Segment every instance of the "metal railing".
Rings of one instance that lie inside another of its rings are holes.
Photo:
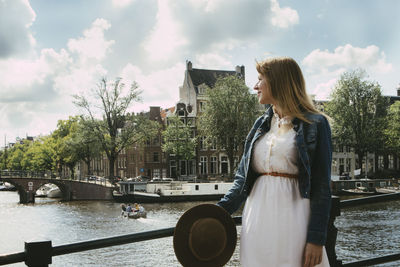
[[[52,257],[62,255],[90,250],[125,244],[173,236],[174,231],[174,227],[168,228],[131,234],[86,241],[52,247],[51,241],[47,240],[43,241],[29,242],[25,242],[25,251],[17,253],[0,256],[0,265],[12,264],[24,261],[27,266],[48,266],[52,261]],[[328,239],[326,248],[331,267],[356,267],[367,266],[400,260],[400,252],[393,254],[347,263],[342,263],[342,260],[337,260],[335,251],[337,230],[333,223],[336,217],[340,215],[340,209],[350,207],[383,201],[396,200],[400,200],[400,193],[392,193],[394,194],[381,195],[356,199],[346,200],[340,201],[338,197],[333,197],[330,224],[328,232]],[[233,217],[236,225],[240,225],[242,217]]]

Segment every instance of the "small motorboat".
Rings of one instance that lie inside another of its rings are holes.
[[[145,218],[147,217],[147,213],[143,206],[139,205],[140,204],[135,204],[133,211],[129,204],[127,208],[124,204],[121,205],[122,211],[121,215],[124,217],[135,219],[141,218]],[[131,211],[128,211],[129,210]]]
[[[122,216],[133,219],[144,218],[148,217],[147,216],[147,212],[145,211],[131,211],[133,212],[122,211]]]

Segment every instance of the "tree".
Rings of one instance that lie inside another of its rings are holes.
[[[96,137],[92,132],[93,127],[90,125],[91,121],[85,121],[82,119],[80,119],[77,126],[77,130],[71,137],[68,141],[68,146],[71,147],[78,158],[79,159],[84,161],[87,167],[88,175],[92,175],[93,174],[91,166],[91,161],[95,158],[101,155],[102,151],[101,148],[101,144]]]
[[[391,105],[388,112],[387,121],[387,126],[385,130],[384,131],[385,137],[386,135],[387,148],[395,153],[399,156],[400,156],[400,101],[397,101]]]
[[[172,116],[168,118],[168,124],[166,128],[162,133],[164,143],[162,146],[162,150],[174,156],[177,163],[177,177],[179,180],[180,174],[180,160],[189,160],[194,158],[195,154],[196,143],[196,138],[192,137],[192,133],[191,129],[188,125],[184,124],[178,116]]]
[[[56,168],[56,153],[54,149],[54,139],[50,136],[45,136],[34,142],[30,145],[23,158],[22,163],[24,170],[36,171],[55,170]]]
[[[206,143],[216,142],[218,149],[225,148],[230,164],[230,177],[233,177],[234,165],[234,157],[236,153],[240,155],[243,153],[243,147],[245,139],[256,118],[260,115],[260,109],[256,96],[250,94],[249,89],[243,80],[235,76],[228,76],[217,79],[214,88],[207,88],[206,95],[208,99],[204,112],[200,115],[199,119],[198,128],[201,134],[206,137]]]
[[[68,120],[59,120],[57,124],[57,128],[52,134],[53,142],[54,150],[56,154],[56,160],[55,158],[58,173],[61,177],[62,167],[67,166],[71,173],[73,179],[75,170],[74,171],[75,166],[79,161],[78,152],[80,148],[71,144],[71,141],[76,134],[78,129],[79,116],[72,117],[70,116]]]
[[[361,168],[363,159],[367,152],[376,152],[382,144],[383,131],[385,122],[385,117],[386,103],[384,98],[381,94],[381,88],[378,83],[365,80],[366,72],[360,69],[351,72],[347,72],[341,75],[335,86],[331,95],[331,100],[327,103],[325,111],[334,121],[332,125],[332,135],[337,144],[352,147],[358,157],[358,168]]]
[[[113,83],[109,84],[104,77],[94,91],[94,95],[96,103],[92,104],[84,95],[74,95],[75,100],[74,104],[86,110],[87,116],[82,116],[83,119],[91,122],[86,124],[93,128],[91,129],[93,134],[101,144],[103,150],[109,161],[109,176],[113,181],[115,163],[120,152],[130,144],[143,142],[145,139],[150,138],[156,134],[158,129],[158,124],[140,115],[129,114],[128,109],[134,101],[140,101],[139,96],[141,92],[138,90],[138,86],[134,81],[128,91],[124,92],[125,85],[118,79]],[[102,120],[96,118],[96,108],[100,113]]]

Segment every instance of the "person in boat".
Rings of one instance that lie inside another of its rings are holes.
[[[138,212],[139,210],[139,204],[138,203],[134,203],[134,207],[133,210],[134,212]]]
[[[130,204],[128,204],[126,208],[126,212],[132,212],[132,208]]]
[[[139,212],[141,213],[145,212],[145,210],[143,206],[141,205],[139,205]]]
[[[236,173],[233,186],[217,204],[232,214],[245,202],[243,211],[240,250],[241,266],[247,267],[276,266],[295,266],[299,267],[330,266],[324,247],[326,240],[331,198],[330,185],[330,171],[332,157],[331,132],[327,116],[318,111],[307,94],[303,75],[299,66],[293,58],[273,58],[257,63],[258,81],[254,87],[260,104],[267,104],[265,114],[256,120],[245,141],[244,152]]]

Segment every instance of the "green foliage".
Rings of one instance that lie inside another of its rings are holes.
[[[382,145],[382,132],[385,127],[385,115],[387,104],[381,94],[381,88],[379,84],[365,80],[366,74],[362,69],[342,74],[335,86],[331,95],[331,100],[327,103],[325,111],[334,121],[332,125],[332,132],[334,140],[340,145],[345,145],[354,148],[355,152],[358,155],[360,164],[363,157],[367,151],[374,152]]]
[[[397,101],[391,105],[388,112],[387,121],[387,126],[384,132],[387,141],[386,142],[388,149],[394,152],[398,155],[400,156],[400,101]]]
[[[200,114],[198,128],[201,134],[206,137],[206,142],[210,144],[211,142],[216,141],[218,148],[225,148],[230,162],[230,166],[233,166],[235,152],[242,155],[244,142],[247,135],[256,118],[261,114],[257,98],[249,92],[249,88],[245,84],[243,80],[235,76],[226,76],[218,79],[213,89],[207,88],[207,96],[208,100],[204,112]],[[233,167],[229,176],[233,177]]]
[[[196,138],[192,137],[192,131],[190,127],[182,122],[178,116],[173,116],[168,118],[168,125],[162,133],[162,135],[164,142],[162,145],[162,150],[169,153],[174,155],[178,165],[178,171],[179,169],[179,160],[189,160],[194,158],[195,154],[196,143]],[[179,177],[179,170],[177,173]]]

